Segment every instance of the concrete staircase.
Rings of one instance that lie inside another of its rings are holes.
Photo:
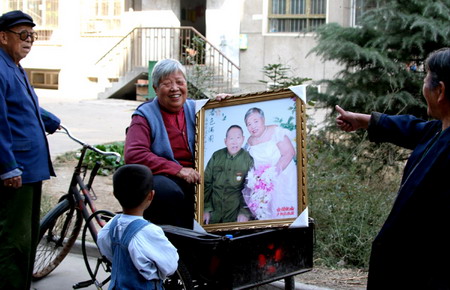
[[[135,28],[121,40],[96,63],[96,73],[95,78],[99,87],[98,98],[109,98],[134,99],[136,95],[136,80],[141,79],[148,79],[148,69],[150,61],[154,62],[166,58],[175,58],[185,65],[190,86],[199,90],[207,97],[222,92],[231,92],[238,87],[238,73],[240,68],[236,65],[211,44],[199,33],[193,27],[149,27],[147,28]]]

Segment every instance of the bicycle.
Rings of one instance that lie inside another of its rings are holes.
[[[101,162],[96,162],[90,173],[87,183],[84,182],[88,171],[87,165],[83,163],[89,149],[92,151],[105,156],[110,156],[114,157],[116,162],[121,161],[121,156],[116,152],[105,152],[86,143],[73,136],[66,127],[61,126],[62,132],[66,134],[69,138],[82,145],[79,160],[74,170],[69,188],[68,193],[60,198],[58,204],[49,211],[42,219],[40,223],[40,230],[39,243],[37,248],[34,268],[33,273],[33,278],[37,280],[46,276],[56,268],[68,254],[76,241],[81,229],[84,219],[85,225],[82,234],[81,247],[85,264],[91,279],[73,285],[74,289],[87,287],[93,284],[100,289],[104,285],[110,281],[110,274],[103,275],[102,281],[98,281],[99,271],[102,269],[107,273],[111,271],[111,263],[104,257],[100,253],[97,248],[97,260],[93,262],[89,257],[93,255],[87,251],[91,248],[87,246],[91,239],[96,244],[98,230],[105,225],[108,220],[112,218],[115,214],[106,210],[97,210],[94,203],[96,196],[92,186],[94,180],[101,166]],[[88,232],[92,236],[89,240]]]
[[[84,288],[93,284],[99,289],[110,281],[111,262],[99,252],[96,242],[99,229],[116,214],[106,210],[97,210],[94,203],[95,193],[92,187],[93,182],[102,164],[97,162],[91,172],[87,183],[84,182],[87,172],[87,166],[83,162],[88,150],[107,156],[114,156],[118,163],[121,158],[120,154],[113,152],[105,152],[86,143],[73,136],[66,127],[61,126],[64,133],[82,146],[78,162],[74,170],[68,193],[61,197],[57,205],[50,210],[41,220],[39,242],[36,254],[33,276],[34,280],[42,279],[49,274],[60,264],[70,251],[80,233],[83,221],[86,221],[82,232],[81,249],[83,257],[90,279],[73,285],[74,289]],[[193,289],[191,278],[184,264],[180,260],[178,270],[164,282],[165,288],[169,290],[188,289]],[[94,243],[93,247],[88,246],[91,239]]]

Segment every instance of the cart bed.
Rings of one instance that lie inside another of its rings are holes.
[[[264,284],[311,270],[313,266],[313,241],[314,223],[310,221],[309,228],[292,228],[250,229],[231,232],[220,232],[220,234],[201,233],[186,229],[172,226],[162,226],[168,238],[179,251],[180,258],[186,265],[193,279],[200,279],[209,284],[214,284],[219,289],[244,289]],[[224,235],[231,234],[232,239]]]

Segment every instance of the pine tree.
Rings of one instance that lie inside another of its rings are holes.
[[[430,52],[443,47],[450,46],[450,0],[433,1],[415,0],[387,0],[378,2],[378,8],[369,11],[362,17],[361,27],[342,27],[334,23],[328,24],[318,29],[317,34],[318,45],[311,51],[319,55],[325,60],[335,61],[344,67],[334,79],[323,80],[319,83],[325,84],[327,88],[326,92],[314,96],[332,109],[337,103],[348,110],[369,113],[373,111],[383,112],[391,114],[408,113],[421,117],[426,118],[426,105],[422,95],[422,85],[425,74],[423,66],[423,62]]]

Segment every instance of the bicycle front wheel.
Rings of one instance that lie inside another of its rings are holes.
[[[82,224],[82,217],[81,213],[68,199],[64,199],[48,212],[41,221],[40,230],[39,243],[37,247],[33,273],[33,278],[36,280],[44,277],[53,271],[57,267],[70,251],[80,231]]]

